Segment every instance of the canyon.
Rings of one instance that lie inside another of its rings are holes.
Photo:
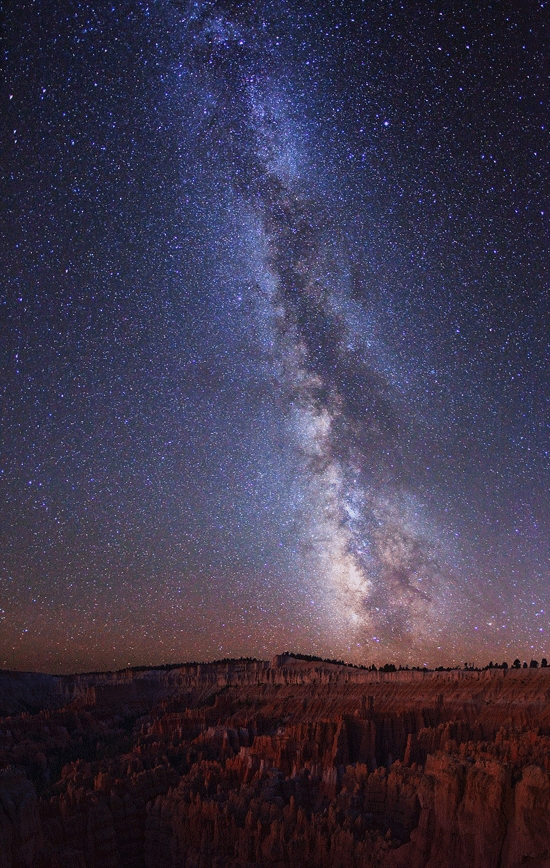
[[[65,676],[0,671],[0,868],[378,868],[550,868],[550,668],[429,671],[425,670],[376,671],[284,654],[267,661],[243,660]]]

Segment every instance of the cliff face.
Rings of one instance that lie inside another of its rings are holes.
[[[63,701],[61,690],[61,678],[53,676],[37,673],[16,672],[4,670],[0,670],[0,717],[24,711],[37,712],[42,709],[63,706]]]
[[[46,708],[36,713],[20,712],[0,719],[0,867],[2,868],[285,868],[292,865],[313,868],[511,868],[550,868],[550,670],[429,673],[418,672],[374,673],[343,667],[278,658],[272,663],[236,663],[61,678],[39,684]],[[19,700],[13,688],[8,699],[16,708]],[[26,675],[24,690],[33,694]]]

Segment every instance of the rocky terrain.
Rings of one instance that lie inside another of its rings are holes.
[[[60,677],[0,672],[0,868],[347,868],[550,868],[550,668],[473,671],[374,671],[280,655],[271,662],[244,661]]]

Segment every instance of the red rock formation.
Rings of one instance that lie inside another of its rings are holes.
[[[338,868],[465,868],[550,868],[550,670],[380,673],[280,656],[272,665],[245,661],[136,672],[106,673],[38,681],[33,696],[43,696],[44,711],[0,717],[0,783],[0,868],[222,868]],[[10,681],[9,707],[13,712],[22,706],[17,683],[28,698],[33,683],[31,676]],[[70,700],[56,710],[56,696]]]

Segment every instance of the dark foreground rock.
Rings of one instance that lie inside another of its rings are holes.
[[[0,868],[332,868],[550,868],[550,669],[383,673],[280,657],[272,663],[240,662],[56,678],[3,676],[11,691],[0,699],[11,710],[0,721]],[[40,700],[44,706],[21,711]]]

